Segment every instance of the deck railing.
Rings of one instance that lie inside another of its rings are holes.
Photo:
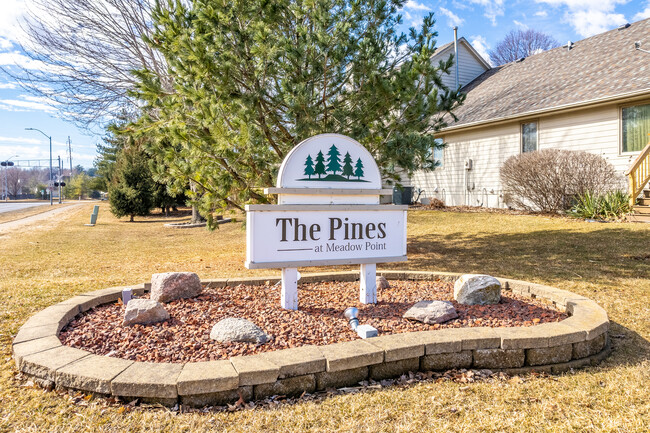
[[[637,196],[639,195],[645,186],[650,180],[650,141],[647,146],[639,154],[625,174],[628,176],[629,183],[630,201],[631,206],[635,205]]]

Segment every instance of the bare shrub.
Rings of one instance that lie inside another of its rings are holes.
[[[445,205],[443,201],[437,198],[432,198],[430,202],[430,207],[432,207],[434,209],[441,209],[445,207]]]
[[[617,175],[613,166],[600,156],[582,151],[571,151],[555,149],[548,149],[539,151],[519,154],[506,160],[500,171],[500,176],[504,189],[504,196],[509,204],[532,211],[557,212],[569,209],[572,205],[576,197],[587,192],[601,194],[620,188],[620,179]]]

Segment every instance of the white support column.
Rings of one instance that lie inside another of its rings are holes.
[[[377,303],[376,270],[376,264],[372,263],[373,264],[360,264],[360,302],[364,304],[373,304]]]
[[[281,268],[282,275],[281,305],[283,309],[298,310],[298,296],[297,285],[298,275],[297,268]]]

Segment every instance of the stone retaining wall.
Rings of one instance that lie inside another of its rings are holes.
[[[584,297],[552,287],[509,279],[500,279],[505,293],[509,291],[530,297],[545,300],[568,313],[570,317],[560,322],[520,328],[462,328],[389,335],[322,346],[306,346],[217,361],[181,364],[137,362],[97,355],[60,344],[58,334],[76,315],[104,303],[113,302],[120,298],[123,287],[109,288],[83,294],[47,308],[30,318],[20,329],[13,342],[13,353],[17,368],[47,386],[75,389],[93,393],[154,401],[169,405],[179,403],[193,406],[220,405],[237,400],[241,396],[246,400],[262,398],[273,395],[298,395],[334,387],[350,386],[369,378],[377,380],[399,376],[407,372],[466,368],[487,369],[515,374],[533,371],[555,373],[598,363],[610,352],[607,334],[609,323],[606,312],[594,302]],[[389,279],[455,281],[461,274],[400,271],[386,271],[377,273]],[[303,275],[301,282],[333,281],[352,281],[359,278],[358,272]],[[207,287],[222,287],[227,285],[275,283],[277,278],[202,280]],[[135,294],[144,294],[149,284],[131,286]]]

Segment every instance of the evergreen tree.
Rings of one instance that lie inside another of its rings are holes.
[[[308,155],[308,156],[305,163],[305,167],[304,174],[308,176],[311,180],[311,176],[315,173],[314,168],[313,161],[310,155]]]
[[[143,116],[133,126],[133,130],[152,139],[151,155],[161,159],[175,177],[194,182],[199,192],[194,197],[203,212],[228,207],[243,209],[247,202],[268,202],[269,198],[260,192],[260,187],[273,186],[277,168],[288,152],[304,138],[325,132],[334,132],[354,137],[375,157],[384,179],[398,181],[399,177],[392,168],[398,166],[408,172],[432,168],[427,152],[432,146],[435,132],[454,119],[453,110],[464,100],[460,91],[446,87],[442,80],[443,74],[451,72],[453,57],[441,62],[431,62],[437,36],[432,13],[425,17],[420,28],[401,35],[397,30],[403,23],[398,12],[405,0],[317,0],[306,2],[295,0],[276,1],[258,0],[157,1],[152,24],[153,34],[147,39],[152,48],[164,56],[174,83],[174,91],[168,91],[155,71],[145,69],[135,72],[140,83],[134,95],[142,100]],[[330,158],[329,172],[341,173],[340,161]],[[320,177],[326,173],[316,160],[315,173]]]
[[[357,161],[355,166],[356,168],[354,175],[355,176],[359,179],[364,176],[363,165],[363,164],[360,157]]]
[[[337,171],[341,171],[340,156],[340,152],[336,146],[332,145],[328,152],[328,160],[327,171],[333,172],[331,173],[335,175]]]
[[[321,175],[325,175],[327,173],[325,172],[324,157],[322,151],[319,151],[316,158],[316,164],[314,174],[318,174],[319,180],[321,177]]]
[[[153,183],[147,161],[142,152],[138,152],[137,149],[124,149],[120,154],[114,170],[112,181],[109,187],[109,200],[111,212],[117,217],[130,216],[130,222],[134,221],[134,216],[143,216],[148,215],[154,205],[153,198]]]
[[[353,168],[351,164],[352,163],[352,159],[348,151],[346,154],[344,158],[344,165],[342,171],[342,175],[347,177],[348,178],[354,174],[353,172]]]

